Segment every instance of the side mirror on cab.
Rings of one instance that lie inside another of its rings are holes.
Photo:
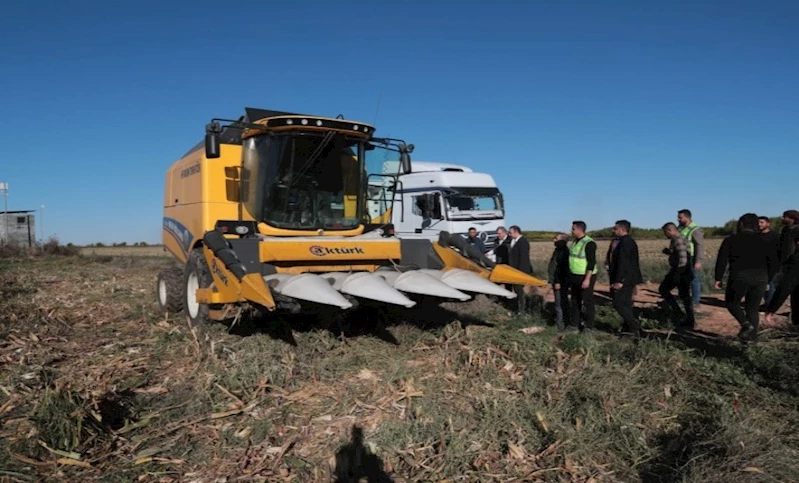
[[[205,145],[206,158],[210,159],[219,158],[220,156],[219,135],[222,131],[220,125],[215,121],[210,123],[206,126]]]
[[[414,149],[415,146],[412,144],[406,146],[402,143],[399,144],[400,150],[400,162],[403,174],[407,174],[411,173],[411,163],[410,154]]]

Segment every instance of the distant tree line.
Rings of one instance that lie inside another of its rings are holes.
[[[117,247],[124,247],[128,246],[139,247],[144,247],[151,246],[146,242],[136,242],[129,244],[126,242],[115,242],[110,245],[107,245],[101,242],[95,242],[97,243],[86,245],[89,247],[95,247],[99,248],[108,246]]]
[[[702,227],[706,238],[722,238],[735,233],[737,223],[737,219],[727,221],[723,226],[718,226]],[[662,239],[664,235],[660,228],[637,228],[633,225],[632,232],[632,236],[637,239]],[[557,232],[551,231],[525,231],[524,234],[528,239],[535,241],[550,240],[555,236]],[[588,231],[588,235],[595,239],[611,239],[615,236],[613,232],[613,227],[608,227],[600,229]],[[770,217],[772,230],[779,232],[782,227],[782,217]]]

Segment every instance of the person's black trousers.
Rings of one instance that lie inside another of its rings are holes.
[[[517,314],[523,314],[527,312],[527,299],[526,295],[524,291],[524,285],[513,285],[513,292],[517,294]]]
[[[677,286],[679,297],[683,304],[686,316],[685,325],[692,327],[695,325],[695,319],[694,310],[691,292],[691,284],[693,279],[692,272],[692,267],[684,269],[673,269],[668,272],[661,284],[659,288],[659,292],[669,306],[677,312],[681,312],[677,301],[671,292]]]
[[[581,286],[584,279],[584,275],[579,275],[571,274],[570,292],[571,300],[571,312],[572,326],[580,328],[582,318],[585,322],[585,328],[589,329],[593,329],[595,324],[595,311],[594,288],[596,276],[592,275],[590,279],[590,283],[588,288],[584,289]]]
[[[613,307],[622,318],[626,328],[636,334],[640,331],[640,325],[634,313],[633,294],[635,286],[622,286],[622,288],[616,289],[611,288]]]
[[[796,310],[799,310],[799,261],[793,261],[783,268],[783,274],[777,285],[776,290],[766,310],[768,312],[774,313],[778,311],[787,299],[790,298],[791,312],[791,320],[794,325],[799,325],[799,315]]]
[[[759,313],[760,303],[765,294],[768,283],[767,277],[763,277],[740,275],[728,280],[725,295],[725,302],[727,309],[744,329],[750,326],[755,329],[756,334],[759,323]],[[743,309],[741,304],[743,299]]]

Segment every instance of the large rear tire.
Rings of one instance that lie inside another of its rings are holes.
[[[213,281],[204,256],[202,248],[196,248],[191,251],[185,267],[183,280],[184,294],[183,300],[186,317],[190,325],[194,327],[205,325],[210,323],[209,313],[210,307],[206,304],[201,304],[196,301],[196,290],[199,288],[206,288],[210,287]]]
[[[183,308],[183,293],[184,289],[183,280],[183,272],[178,268],[169,268],[159,272],[156,286],[156,290],[159,308],[164,311],[170,314],[175,314],[180,312]]]

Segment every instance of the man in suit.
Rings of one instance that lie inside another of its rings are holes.
[[[530,257],[530,245],[528,240],[522,235],[521,229],[515,225],[510,227],[509,234],[511,240],[509,248],[509,265],[525,273],[532,275],[533,269]],[[513,291],[517,294],[518,304],[517,308],[519,314],[526,313],[527,307],[525,294],[523,285],[513,285]]]
[[[634,313],[633,295],[636,285],[643,283],[643,278],[640,268],[639,253],[637,244],[630,235],[631,225],[628,220],[620,220],[615,223],[614,232],[618,240],[616,247],[609,254],[609,278],[611,286],[612,299],[614,308],[624,320],[624,324],[627,330],[631,331],[635,338],[639,338],[641,334],[640,325]]]
[[[509,264],[509,250],[511,239],[508,235],[507,231],[504,226],[501,226],[496,229],[497,235],[497,240],[496,245],[493,251],[495,258],[497,264]]]
[[[558,233],[553,240],[554,248],[548,267],[548,281],[551,285],[553,290],[556,325],[559,331],[565,330],[564,317],[568,315],[569,306],[569,301],[567,293],[570,282],[568,238],[568,234],[564,233]]]

